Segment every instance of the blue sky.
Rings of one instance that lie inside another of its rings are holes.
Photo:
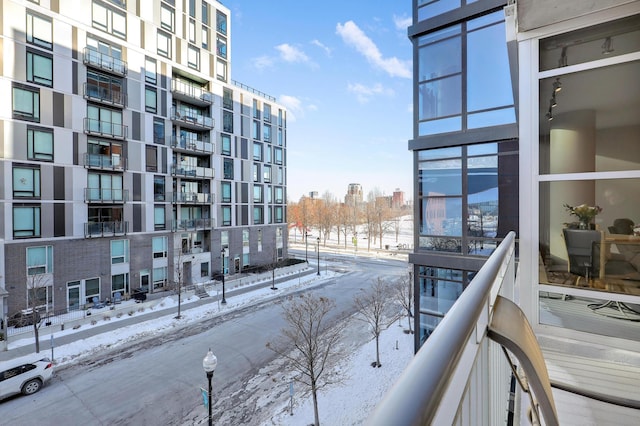
[[[310,191],[317,191],[322,195],[327,191],[342,200],[350,183],[362,183],[365,195],[375,189],[390,196],[397,187],[405,192],[405,200],[412,196],[412,161],[407,146],[412,134],[411,45],[407,36],[407,28],[411,21],[411,1],[384,0],[371,2],[282,0],[275,2],[240,0],[226,0],[222,3],[231,10],[231,78],[277,98],[288,110],[288,182],[288,200],[295,201]]]

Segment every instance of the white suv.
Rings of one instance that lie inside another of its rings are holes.
[[[48,358],[44,358],[30,362],[21,361],[0,363],[0,400],[12,395],[21,393],[25,395],[30,395],[35,393],[51,378],[53,371],[53,365]]]

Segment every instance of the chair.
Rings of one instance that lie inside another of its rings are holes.
[[[98,297],[94,297],[92,298],[93,308],[99,309],[97,308],[103,308],[105,307],[104,303],[100,302]]]
[[[600,231],[596,230],[586,230],[563,228],[563,234],[569,260],[569,273],[579,276],[576,280],[575,285],[579,284],[580,278],[584,277],[587,281],[594,275],[596,265],[595,261],[599,258],[595,254],[594,246],[601,243],[602,235]]]
[[[114,295],[114,304],[118,304],[122,302],[122,296],[120,292],[116,292]]]

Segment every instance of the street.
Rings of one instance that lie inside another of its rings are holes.
[[[0,403],[1,418],[4,424],[21,425],[42,424],[163,425],[200,424],[206,418],[200,388],[206,388],[206,379],[201,362],[210,347],[219,361],[213,379],[214,419],[216,424],[256,424],[269,417],[271,407],[264,402],[288,393],[288,371],[265,345],[277,338],[283,326],[280,301],[269,300],[195,323],[179,325],[171,332],[145,339],[141,338],[134,343],[56,370],[54,377],[39,393],[28,397],[20,396]],[[354,312],[353,297],[378,277],[397,276],[406,272],[406,262],[365,258],[336,258],[327,267],[351,272],[328,279],[324,283],[303,291],[312,291],[335,300],[334,321],[342,320]],[[370,339],[368,333],[350,335],[347,344],[358,345]]]

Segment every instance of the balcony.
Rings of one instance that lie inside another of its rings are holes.
[[[126,235],[128,231],[128,222],[120,221],[113,221],[109,222],[89,222],[84,224],[84,234],[85,238],[104,237],[108,237],[122,235]]]
[[[122,171],[126,170],[126,161],[119,155],[105,155],[85,153],[84,156],[84,167],[86,168],[108,170],[118,171]]]
[[[640,402],[637,396],[637,384],[640,380],[640,357],[637,353],[590,342],[580,342],[567,338],[536,335],[523,311],[513,302],[528,284],[527,277],[518,276],[515,260],[515,235],[512,231],[496,249],[420,349],[397,381],[368,419],[366,425],[415,424],[495,425],[500,424],[603,424],[636,425],[640,410]],[[564,313],[564,321],[581,321],[574,310]],[[637,335],[637,327],[630,325],[628,329]],[[564,298],[556,297],[556,301],[562,302]]]
[[[112,106],[123,108],[126,106],[126,94],[118,90],[114,90],[110,88],[88,83],[84,83],[83,95],[85,99],[101,103]]]
[[[205,90],[201,86],[189,81],[176,78],[171,79],[171,90],[173,98],[179,100],[184,101],[190,104],[204,107],[205,106],[209,106],[213,104],[214,97],[212,93]]]
[[[175,176],[181,176],[189,178],[193,178],[210,179],[214,178],[214,169],[210,168],[193,166],[183,166],[171,165],[171,174]]]
[[[199,229],[209,229],[215,226],[214,220],[209,218],[199,218],[197,219],[187,219],[177,220],[172,222],[172,231],[198,230]]]
[[[122,124],[99,120],[86,117],[84,119],[84,132],[91,135],[123,140],[128,136],[128,127]]]
[[[210,130],[214,128],[214,120],[210,117],[193,113],[183,109],[172,107],[171,110],[171,120],[183,127],[198,130]]]
[[[85,202],[90,203],[122,204],[128,202],[128,190],[123,189],[103,188],[84,188],[84,196]]]
[[[188,204],[210,204],[214,203],[215,199],[215,194],[209,193],[183,192],[175,192],[172,197],[173,203]]]
[[[125,76],[127,73],[127,63],[122,60],[106,54],[97,51],[86,46],[83,51],[83,63],[88,66],[104,71],[121,76]]]
[[[214,146],[212,143],[204,141],[194,139],[190,139],[176,136],[172,136],[171,141],[171,147],[174,149],[185,152],[192,152],[206,154],[210,154],[214,153]]]

